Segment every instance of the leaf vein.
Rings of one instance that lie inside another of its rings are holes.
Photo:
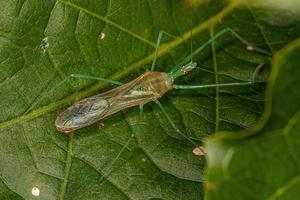
[[[155,43],[151,42],[139,35],[127,29],[116,23],[112,21],[107,18],[97,14],[84,8],[69,1],[61,0],[59,1],[62,2],[62,3],[80,11],[81,12],[85,13],[94,17],[116,28],[124,32],[141,41],[153,47],[155,47]]]

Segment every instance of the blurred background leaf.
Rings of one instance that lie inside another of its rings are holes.
[[[42,1],[0,1],[0,97],[0,195],[1,199],[34,199],[31,188],[36,187],[40,190],[39,199],[203,199],[202,181],[205,159],[192,154],[194,146],[175,132],[159,110],[152,104],[146,105],[139,135],[128,147],[114,166],[109,165],[129,138],[133,125],[137,122],[138,108],[130,109],[105,119],[105,127],[100,130],[96,124],[78,131],[73,138],[59,132],[53,127],[57,113],[81,98],[111,89],[113,86],[101,83],[74,79],[48,93],[55,86],[71,73],[80,73],[116,79],[125,82],[131,80],[148,69],[151,62],[158,32],[162,30],[179,37],[175,38],[164,37],[156,69],[160,71],[168,71],[177,63],[190,53],[191,36],[194,49],[208,40],[212,34],[226,27],[230,27],[250,42],[272,54],[299,36],[299,22],[297,18],[288,18],[287,23],[270,20],[276,13],[264,12],[265,9],[237,3],[236,1],[198,1],[190,0],[174,1],[170,0],[156,1],[108,1],[104,0]],[[237,131],[253,127],[262,115],[264,108],[264,83],[249,87],[223,88],[198,91],[172,91],[160,100],[173,118],[179,128],[190,138],[200,145],[207,136],[220,130]],[[205,70],[195,70],[190,76],[178,81],[187,84],[201,84],[244,81],[249,79],[258,64],[265,63],[265,69],[260,73],[259,80],[266,80],[270,69],[269,65],[270,56],[248,51],[243,44],[229,33],[215,42],[215,52],[208,48],[192,58]]]
[[[269,103],[265,113],[265,117],[271,114],[269,119],[264,127],[254,135],[242,138],[226,139],[226,133],[222,136],[217,134],[207,142],[208,147],[207,194],[207,199],[231,199],[235,198],[250,199],[298,199],[299,195],[299,186],[300,182],[299,173],[299,161],[300,155],[298,149],[300,145],[299,140],[300,122],[299,91],[298,87],[300,83],[299,78],[300,73],[299,66],[300,39],[297,39],[275,55],[273,63],[273,69],[267,95],[273,103]]]
[[[300,164],[299,160],[300,156],[298,149],[300,147],[299,138],[300,125],[299,88],[300,82],[299,78],[300,74],[299,65],[300,42],[299,38],[292,41],[278,52],[276,52],[272,60],[272,71],[266,94],[267,101],[265,111],[262,119],[256,128],[251,131],[240,132],[239,134],[226,132],[220,132],[216,134],[207,141],[208,161],[206,175],[207,180],[205,193],[206,199],[266,199],[270,200],[279,199],[285,199],[289,200],[298,199],[300,194],[299,189],[300,184],[299,169]],[[281,1],[275,1],[269,5],[266,12],[260,15],[269,22],[270,25],[276,24],[281,27],[287,27],[294,23],[294,28],[299,26],[299,14],[293,11],[299,10],[299,2],[289,1],[285,2]]]

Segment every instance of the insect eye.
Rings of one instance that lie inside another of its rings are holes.
[[[190,73],[189,69],[188,71],[187,69],[184,73],[187,75]]]
[[[184,68],[186,66],[183,64],[179,66],[182,68]]]

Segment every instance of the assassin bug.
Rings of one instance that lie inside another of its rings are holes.
[[[194,51],[182,61],[180,65],[176,65],[169,73],[153,71],[155,70],[156,57],[163,34],[170,35],[164,32],[160,32],[158,37],[155,55],[151,66],[151,70],[144,73],[137,78],[125,84],[117,81],[97,77],[93,77],[80,74],[72,74],[71,77],[86,79],[91,79],[103,81],[115,84],[119,86],[107,92],[86,98],[74,104],[58,115],[55,124],[57,129],[62,132],[68,133],[92,124],[122,110],[136,106],[140,106],[141,112],[144,104],[154,101],[158,106],[176,131],[180,132],[162,105],[157,99],[163,96],[167,92],[173,89],[196,89],[216,87],[240,86],[251,85],[255,83],[256,75],[264,64],[260,64],[253,73],[251,80],[240,82],[214,84],[204,85],[180,85],[174,84],[174,81],[181,76],[187,75],[197,66],[197,62],[188,62],[192,57],[216,39],[225,33],[230,32],[249,47],[250,45],[254,51],[255,50],[264,53],[264,50],[249,44],[249,43],[240,36],[230,29],[226,28],[219,32],[203,45]]]

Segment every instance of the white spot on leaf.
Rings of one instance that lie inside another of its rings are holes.
[[[49,44],[48,37],[46,37],[42,39],[42,45],[41,43],[40,48],[42,52],[42,53],[46,53],[47,49],[49,48]]]
[[[106,35],[104,32],[101,32],[99,35],[99,39],[101,40],[105,39]]]
[[[249,51],[253,51],[254,49],[254,47],[250,45],[246,46],[246,49]]]
[[[207,154],[207,150],[202,146],[199,146],[193,149],[193,154],[197,156],[202,156]]]
[[[39,196],[40,194],[40,189],[36,187],[33,187],[31,191],[32,195],[35,196]]]

